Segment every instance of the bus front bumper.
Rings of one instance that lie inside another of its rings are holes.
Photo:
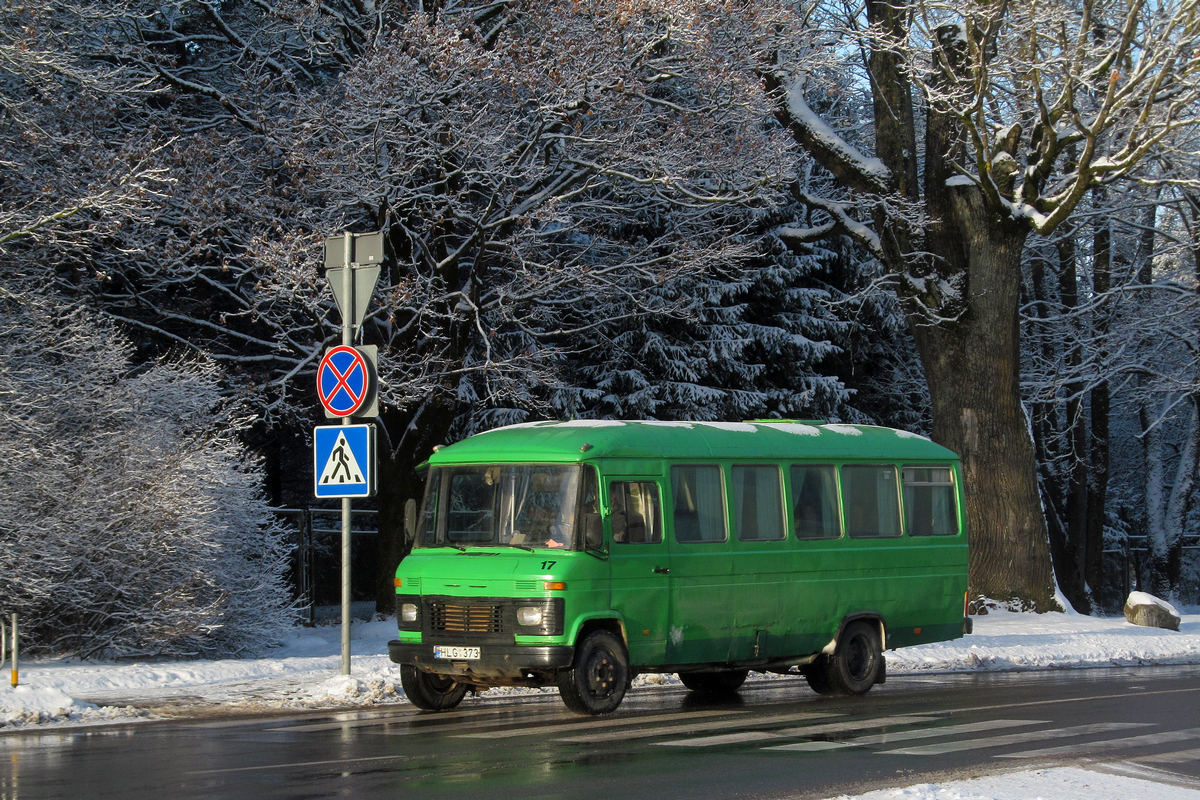
[[[426,643],[410,643],[393,640],[388,642],[388,654],[391,661],[400,664],[410,664],[420,669],[438,674],[485,678],[519,678],[527,674],[554,671],[571,665],[574,657],[574,647],[567,645],[520,645],[486,644],[479,646],[479,658],[440,658],[435,655],[435,645]]]

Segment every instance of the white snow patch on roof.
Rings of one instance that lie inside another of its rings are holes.
[[[695,424],[727,431],[744,432],[757,432],[758,428],[752,424],[741,422],[710,422],[702,421]]]
[[[671,428],[676,428],[691,429],[695,427],[694,423],[683,421],[666,421],[653,420],[642,423],[649,426]]]
[[[927,441],[931,441],[929,438],[920,434],[908,431],[896,429],[895,432],[898,438],[917,439]]]
[[[544,421],[537,421],[518,423],[502,426],[481,432],[478,436],[499,431],[541,427],[552,423]]]
[[[834,433],[852,436],[861,436],[863,432],[859,429],[850,425],[836,424],[827,424],[820,427],[824,430]]]
[[[578,419],[557,423],[555,427],[584,428],[600,428],[621,427],[626,425],[626,422],[619,420],[605,420],[583,419]]]
[[[796,435],[811,436],[820,436],[820,429],[816,426],[800,423],[794,423],[780,422],[778,423],[758,423],[762,427],[768,428],[782,432]]]

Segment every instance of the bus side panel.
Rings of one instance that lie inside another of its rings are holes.
[[[729,660],[734,598],[733,574],[730,542],[672,543],[670,570],[671,586],[671,618],[668,648],[668,663],[679,664],[725,662]]]
[[[784,614],[789,623],[783,645],[786,655],[795,656],[817,652],[826,646],[836,633],[842,611],[851,601],[854,591],[849,584],[850,574],[847,570],[847,560],[841,541],[828,542],[798,542],[792,561],[791,585],[784,594]]]
[[[730,653],[730,661],[750,661],[790,655],[795,644],[789,640],[798,622],[795,611],[799,606],[795,598],[804,591],[803,583],[797,580],[795,543],[787,540],[739,541],[734,543],[732,586],[732,622]]]

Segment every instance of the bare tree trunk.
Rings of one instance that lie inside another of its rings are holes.
[[[1096,598],[1103,582],[1102,570],[1103,534],[1105,526],[1110,449],[1109,445],[1111,396],[1108,382],[1104,381],[1092,388],[1090,395],[1090,427],[1089,470],[1087,489],[1087,510],[1083,536],[1085,581],[1092,597]],[[1112,258],[1112,236],[1107,217],[1097,220],[1093,243],[1093,294],[1098,297],[1105,297],[1111,288]],[[1101,306],[1094,327],[1101,341],[1107,338],[1109,327],[1109,302]]]
[[[1032,440],[1020,397],[1018,317],[1021,254],[1027,233],[1024,227],[988,213],[976,188],[941,189],[950,214],[942,234],[930,243],[954,250],[938,256],[952,262],[964,260],[969,278],[965,311],[957,321],[931,325],[915,320],[913,327],[927,375],[933,407],[933,439],[958,452],[963,461],[971,539],[970,584],[972,593],[998,600],[1015,599],[1032,608],[1046,610],[1055,607],[1047,536],[1037,486]]]

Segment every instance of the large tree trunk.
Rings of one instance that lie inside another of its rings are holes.
[[[1056,607],[1047,536],[1039,499],[1032,442],[1019,391],[1018,311],[1021,251],[1027,234],[1025,227],[988,213],[976,188],[942,189],[947,215],[930,238],[931,250],[947,264],[963,263],[968,277],[964,311],[957,320],[931,325],[927,319],[914,318],[912,325],[928,380],[933,409],[933,439],[957,452],[963,460],[970,534],[970,585],[972,594],[1002,601],[1013,600],[1040,611]]]

